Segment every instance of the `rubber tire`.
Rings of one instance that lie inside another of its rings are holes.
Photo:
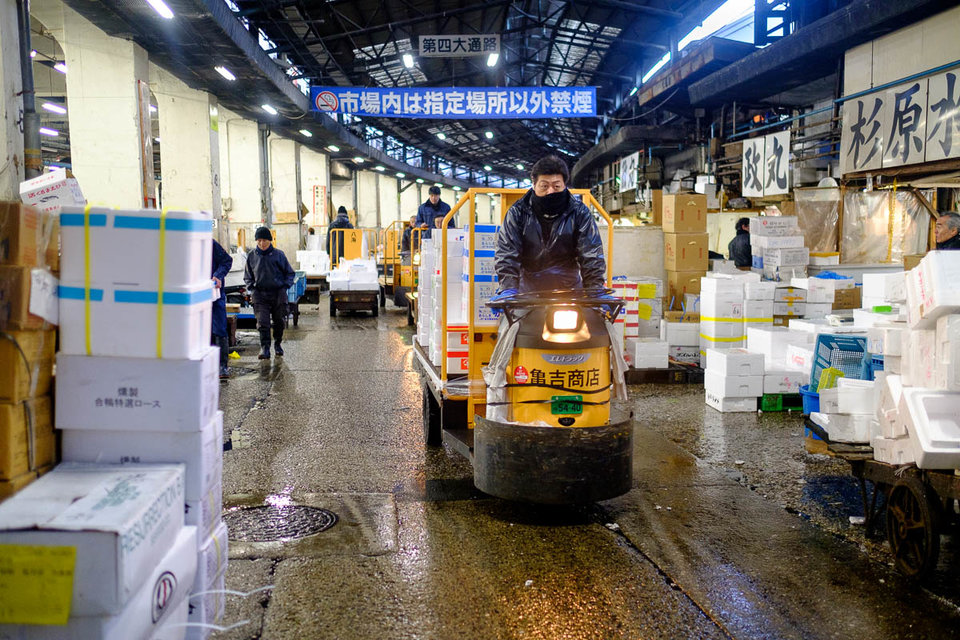
[[[379,310],[380,306],[375,300],[372,304],[371,308],[372,316],[376,318],[379,314]]]
[[[415,326],[415,319],[413,313],[412,306],[408,305],[406,309],[407,317],[407,326]]]
[[[383,309],[386,305],[386,295],[385,290],[382,286],[380,289],[379,296],[379,306]]]
[[[430,390],[426,385],[422,383],[422,411],[423,421],[424,441],[427,446],[440,446],[442,443],[442,432],[441,409]]]
[[[908,578],[921,580],[929,575],[936,568],[940,549],[940,503],[934,492],[929,489],[915,477],[907,477],[902,479],[891,489],[886,508],[886,533],[897,569]]]
[[[331,295],[329,302],[329,308],[330,316],[334,318],[337,314],[337,309],[333,298]]]

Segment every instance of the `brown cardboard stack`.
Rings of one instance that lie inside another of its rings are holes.
[[[666,297],[673,310],[680,309],[685,295],[689,293],[698,294],[700,290],[700,278],[704,276],[708,268],[707,204],[705,195],[692,193],[688,194],[663,194],[662,199],[662,223],[664,234],[664,256],[667,279],[667,287]]]
[[[0,203],[0,499],[7,497],[28,484],[56,462],[56,442],[53,429],[51,393],[56,332],[51,322],[31,312],[41,306],[56,309],[56,282],[50,273],[59,267],[57,217],[17,203]]]

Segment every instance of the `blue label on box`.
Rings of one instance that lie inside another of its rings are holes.
[[[753,255],[752,258],[752,267],[754,268],[763,269],[763,256]]]

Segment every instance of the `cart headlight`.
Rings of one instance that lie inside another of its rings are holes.
[[[574,309],[557,309],[552,311],[550,318],[550,330],[556,332],[567,332],[577,330],[580,324],[580,314],[578,310]]]

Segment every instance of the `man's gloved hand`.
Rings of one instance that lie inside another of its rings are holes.
[[[491,303],[501,302],[514,296],[518,293],[517,289],[506,289],[498,293],[490,299]],[[497,307],[491,307],[496,317],[501,313],[501,309]]]
[[[609,316],[611,321],[615,320],[614,313],[617,304],[621,304],[622,300],[618,297],[609,293],[605,293],[597,297],[602,300],[609,300],[612,304],[603,306],[606,310]]]

